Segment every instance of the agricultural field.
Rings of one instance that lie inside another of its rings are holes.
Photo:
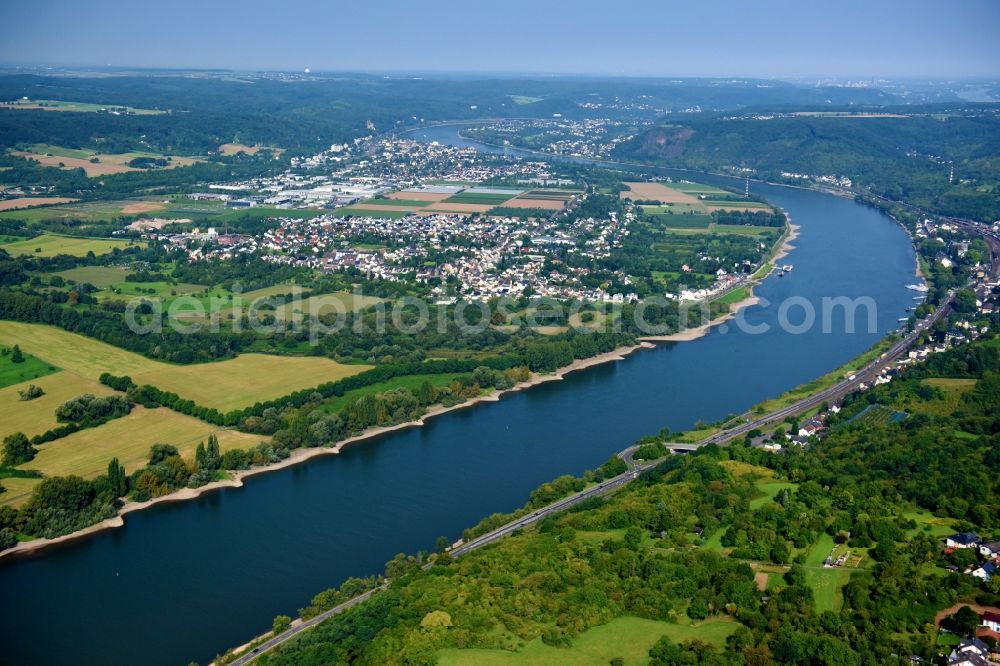
[[[99,104],[53,100],[21,100],[0,102],[0,109],[27,110],[38,110],[60,112],[93,113],[114,111],[131,115],[158,115],[168,113],[168,111],[153,109],[146,109],[120,105],[108,104]]]
[[[362,204],[354,204],[354,207],[365,206],[380,206],[412,208],[421,208],[426,206],[431,202],[421,199],[411,199],[400,197],[376,197],[366,201]]]
[[[0,247],[12,256],[23,255],[32,255],[44,257],[50,257],[62,254],[67,254],[77,256],[84,256],[89,252],[99,255],[108,253],[117,248],[123,249],[133,244],[131,241],[115,239],[74,237],[45,233],[35,237],[1,244]]]
[[[109,395],[114,392],[93,379],[88,379],[72,372],[61,371],[0,389],[0,439],[16,432],[24,432],[29,438],[43,433],[59,425],[55,416],[55,409],[68,400],[87,393],[98,396]],[[45,391],[43,396],[28,401],[21,401],[19,391],[26,389],[31,383]]]
[[[545,645],[539,637],[519,647],[516,651],[475,649],[447,649],[437,652],[438,662],[442,666],[606,666],[616,658],[621,658],[624,664],[647,664],[649,649],[663,636],[669,636],[672,641],[679,642],[697,639],[722,649],[727,638],[740,625],[729,619],[711,619],[693,624],[677,624],[631,617],[622,617],[600,626],[592,628],[573,640],[569,648],[558,648]]]
[[[473,189],[469,189],[458,193],[444,200],[443,203],[450,204],[468,204],[497,206],[506,202],[520,195],[523,191],[519,190],[499,191],[501,190],[479,191]]]
[[[283,318],[287,321],[300,321],[303,314],[308,314],[313,316],[360,311],[383,300],[376,297],[359,295],[346,292],[333,292],[309,297],[305,299],[284,304],[279,310]]]
[[[0,212],[7,211],[20,211],[28,208],[70,203],[76,200],[75,199],[64,197],[21,197],[15,198],[0,200]]]
[[[47,326],[6,321],[0,321],[0,344],[10,345],[19,344],[23,350],[33,354],[52,357],[63,369],[94,381],[104,372],[130,376],[139,384],[147,383],[194,401],[198,404],[226,411],[247,406],[259,401],[273,399],[300,389],[307,388],[362,372],[370,367],[365,365],[345,365],[325,358],[276,356],[261,354],[244,354],[233,359],[211,363],[184,365],[173,365],[153,360],[92,339]]]
[[[14,508],[19,508],[28,501],[33,490],[36,485],[41,482],[42,478],[10,477],[0,478],[0,485],[7,491],[0,494],[0,505],[10,506]]]
[[[503,208],[519,208],[553,210],[561,210],[570,199],[582,192],[570,190],[540,189],[525,192],[503,204]]]
[[[899,421],[903,420],[907,417],[906,413],[897,411],[878,404],[871,404],[842,425],[862,426],[869,428],[883,425],[892,421]]]
[[[116,154],[106,154],[86,149],[72,149],[44,144],[28,146],[25,150],[12,151],[12,155],[35,161],[44,166],[66,169],[82,168],[88,177],[151,170],[129,166],[129,162],[138,158],[163,159],[168,161],[166,169],[192,165],[201,160],[189,157],[173,156],[142,152],[135,152]]]
[[[106,472],[109,460],[116,456],[129,473],[144,466],[148,461],[149,448],[156,443],[173,444],[184,458],[192,458],[197,444],[205,441],[212,433],[218,438],[221,450],[249,448],[269,438],[220,428],[166,408],[147,409],[137,405],[129,415],[108,422],[95,428],[88,428],[51,442],[39,445],[35,459],[18,467],[27,470],[37,470],[48,476],[79,475],[89,479]]]
[[[110,221],[118,217],[162,210],[169,206],[160,200],[139,199],[112,201],[100,201],[73,203],[73,199],[55,198],[49,203],[58,204],[36,208],[12,210],[5,210],[0,206],[0,219],[17,219],[32,223],[49,220],[79,220],[89,222]]]
[[[22,383],[57,372],[58,368],[40,359],[29,354],[22,354],[23,358],[22,362],[14,362],[12,350],[5,347],[0,350],[0,388]]]
[[[106,289],[117,283],[124,282],[126,276],[130,271],[126,268],[99,266],[85,266],[54,273],[65,280],[72,280],[77,283],[88,283],[99,289]]]

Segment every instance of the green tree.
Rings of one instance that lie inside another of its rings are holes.
[[[149,456],[150,465],[155,465],[165,460],[170,457],[178,455],[178,451],[175,446],[167,444],[158,444],[160,443],[151,445]]]
[[[3,450],[2,461],[4,466],[12,467],[29,461],[35,458],[37,451],[31,444],[27,437],[21,431],[7,436],[3,441]]]
[[[209,469],[216,470],[220,468],[222,458],[219,443],[217,438],[214,434],[209,436],[206,452],[206,468]]]
[[[109,462],[108,469],[108,478],[110,487],[113,494],[116,498],[124,496],[128,492],[127,478],[124,466],[120,464],[118,458],[114,458]]]
[[[20,363],[24,362],[25,358],[19,346],[15,344],[12,351],[11,356],[11,361],[14,363]]]
[[[207,454],[204,442],[199,442],[196,448],[195,457],[195,463],[196,469],[201,470],[207,469],[206,463],[207,461]]]
[[[272,629],[275,634],[279,634],[288,629],[291,623],[291,618],[286,615],[278,615],[273,619]]]

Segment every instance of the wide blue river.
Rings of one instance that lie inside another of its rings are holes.
[[[769,303],[744,310],[747,325],[769,325],[766,334],[748,334],[731,325],[692,342],[668,344],[483,405],[434,418],[426,427],[392,433],[286,470],[249,479],[243,489],[225,489],[188,502],[161,506],[127,516],[125,527],[28,557],[0,562],[2,662],[10,664],[180,664],[201,662],[266,630],[277,613],[293,614],[317,591],[341,583],[346,577],[375,574],[395,553],[431,549],[440,534],[452,540],[487,514],[523,505],[530,490],[550,478],[595,467],[639,437],[667,426],[676,431],[737,412],[833,369],[870,347],[905,315],[915,295],[904,286],[914,281],[914,255],[905,233],[887,217],[848,200],[797,189],[756,185],[751,189],[786,209],[801,229],[796,248],[784,261],[795,266],[786,278],[768,277],[756,292]],[[822,297],[870,297],[877,305],[877,330],[845,334],[842,318],[833,320],[828,333],[818,324],[805,333],[786,332],[777,325],[779,303],[792,296],[804,297],[820,311]],[[455,142],[455,128],[437,128],[427,137]]]

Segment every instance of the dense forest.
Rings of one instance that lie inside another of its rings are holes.
[[[956,114],[944,107],[915,109],[921,113],[906,117],[871,118],[783,116],[687,119],[647,130],[618,148],[617,158],[685,168],[717,171],[750,168],[760,177],[781,182],[800,182],[781,173],[850,177],[854,186],[882,196],[923,206],[938,213],[988,221],[1000,218],[1000,198],[995,189],[1000,177],[995,157],[1000,151],[1000,119],[992,108],[968,109]],[[954,181],[949,180],[951,165],[954,169]]]
[[[260,659],[269,665],[372,664],[433,664],[447,654],[447,663],[472,663],[473,655],[494,659],[508,650],[527,650],[570,664],[578,641],[595,628],[638,617],[658,623],[642,626],[665,637],[605,634],[605,646],[627,652],[629,640],[645,640],[651,664],[905,664],[912,656],[934,661],[942,648],[936,644],[935,614],[959,601],[1000,604],[1000,575],[987,584],[961,571],[977,558],[973,551],[945,552],[941,536],[950,530],[977,531],[984,539],[1000,537],[1000,428],[995,415],[1000,348],[994,339],[962,346],[908,372],[878,392],[857,395],[853,400],[880,401],[909,413],[902,422],[840,424],[810,446],[775,455],[736,441],[726,448],[708,447],[687,456],[674,455],[615,495],[590,501],[490,546],[457,559],[438,553],[426,569],[427,555],[394,558],[384,572],[393,584],[369,601],[328,620]],[[926,390],[926,379],[957,373],[977,380],[949,412],[939,409],[940,397]],[[378,582],[350,580],[343,589],[322,592],[300,613],[307,618]],[[859,558],[842,566],[820,564],[829,549]],[[553,485],[568,493],[580,486],[568,478]],[[971,630],[961,622],[944,622],[961,635]]]

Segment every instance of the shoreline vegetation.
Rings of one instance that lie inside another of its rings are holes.
[[[543,383],[562,380],[567,374],[605,363],[618,361],[638,350],[655,348],[654,343],[643,341],[638,344],[623,347],[585,359],[579,359],[550,373],[542,374],[534,373],[530,379],[503,390],[495,390],[451,406],[435,405],[417,419],[389,426],[370,427],[363,432],[340,441],[333,446],[297,449],[287,458],[275,463],[257,466],[244,470],[232,470],[228,472],[230,478],[211,482],[196,488],[182,488],[165,495],[142,502],[127,501],[118,511],[117,515],[74,532],[50,539],[42,538],[23,541],[0,553],[0,560],[11,557],[27,555],[55,545],[73,542],[104,531],[125,526],[124,515],[143,510],[155,505],[196,499],[204,493],[224,488],[240,488],[244,486],[243,480],[256,475],[278,471],[307,461],[315,457],[338,454],[348,445],[372,439],[391,432],[422,426],[428,419],[482,403],[499,401],[504,394],[524,390]]]
[[[703,337],[711,328],[731,319],[743,308],[756,304],[760,299],[753,294],[753,288],[768,276],[771,272],[752,276],[733,289],[747,289],[747,296],[730,304],[727,312],[700,326],[669,335],[640,337],[639,344],[623,347],[585,359],[580,359],[546,374],[533,373],[531,379],[502,390],[495,390],[451,406],[435,405],[417,419],[393,425],[370,427],[363,432],[326,447],[296,449],[284,460],[247,469],[227,471],[229,478],[211,482],[196,488],[181,488],[162,496],[141,502],[128,501],[118,510],[117,515],[79,530],[53,538],[40,538],[23,541],[0,553],[0,560],[35,553],[46,548],[79,540],[104,531],[125,526],[125,514],[146,509],[154,505],[196,499],[204,493],[224,488],[242,488],[244,479],[260,474],[278,471],[307,461],[315,457],[339,454],[343,448],[353,443],[369,440],[394,431],[422,426],[429,419],[456,410],[468,408],[484,402],[497,402],[505,393],[524,390],[543,383],[560,380],[567,374],[605,363],[618,361],[641,349],[653,349],[660,342],[687,342]],[[799,226],[792,223],[790,216],[785,231],[763,265],[771,265],[785,256],[795,247],[792,243],[798,235]]]

